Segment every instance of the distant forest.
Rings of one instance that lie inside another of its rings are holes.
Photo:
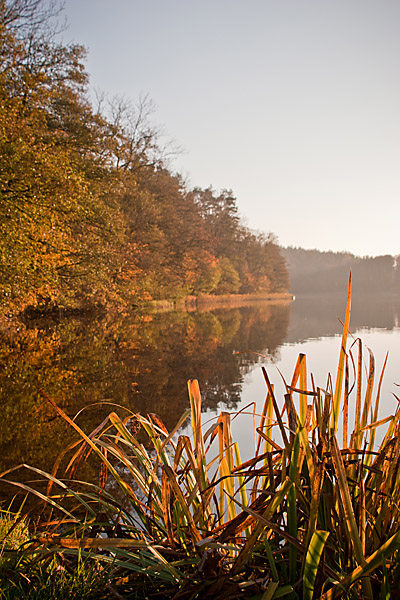
[[[37,0],[2,0],[0,7],[0,314],[12,314],[33,307],[75,309],[110,306],[123,307],[137,306],[152,299],[179,298],[188,295],[280,292],[288,289],[289,283],[285,261],[273,235],[250,231],[240,220],[236,200],[231,191],[216,192],[212,189],[190,189],[180,175],[171,171],[169,159],[174,152],[153,123],[153,107],[146,97],[135,103],[122,98],[99,98],[97,103],[88,100],[88,75],[85,69],[85,49],[79,45],[64,45],[56,33],[60,11],[55,4]]]
[[[390,255],[371,257],[358,257],[352,254],[343,252],[323,252],[316,250],[307,250],[300,248],[289,247],[282,250],[284,256],[287,262],[291,284],[290,289],[294,294],[324,292],[346,292],[349,272],[352,271],[352,289],[356,292],[372,292],[387,293],[400,292],[400,269],[397,265],[397,258]]]

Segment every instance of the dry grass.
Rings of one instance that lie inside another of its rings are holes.
[[[399,411],[383,420],[377,421],[383,371],[374,387],[375,365],[372,353],[364,385],[361,341],[348,344],[352,285],[350,281],[336,378],[323,388],[316,385],[307,370],[306,356],[300,355],[281,403],[275,398],[274,388],[265,369],[266,399],[255,426],[256,455],[243,464],[237,443],[232,438],[230,413],[222,412],[213,425],[203,432],[201,416],[201,394],[196,380],[188,382],[190,406],[170,433],[156,415],[129,414],[123,419],[115,411],[88,436],[49,398],[55,410],[79,433],[80,441],[66,450],[71,456],[64,479],[29,468],[47,481],[47,492],[40,497],[47,508],[47,521],[42,524],[46,534],[39,535],[30,547],[37,552],[83,553],[108,569],[114,591],[123,596],[186,599],[198,598],[296,598],[329,600],[335,598],[393,598],[400,587],[399,547],[400,461]],[[96,455],[100,464],[100,485],[76,482],[76,468],[89,454]],[[181,425],[191,416],[191,436],[180,434]],[[377,448],[375,432],[383,425],[388,430]],[[37,486],[15,483],[26,491],[39,495]],[[349,413],[354,411],[355,426],[350,433]],[[1,474],[3,480],[11,481],[9,472]]]

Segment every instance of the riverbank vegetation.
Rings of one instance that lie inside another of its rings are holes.
[[[187,295],[282,292],[288,289],[288,277],[285,262],[272,235],[252,232],[241,222],[233,192],[189,188],[180,175],[171,171],[169,159],[176,152],[164,139],[159,128],[152,123],[153,106],[147,97],[141,99],[135,104],[123,98],[99,99],[95,106],[88,100],[88,75],[84,68],[85,50],[80,45],[62,43],[57,28],[59,14],[58,3],[38,0],[3,0],[0,4],[0,305],[2,314],[27,311],[33,315],[141,305],[152,299],[181,298]]]
[[[202,423],[200,390],[196,379],[188,382],[190,405],[170,432],[155,414],[142,415],[115,409],[88,435],[43,391],[47,403],[78,433],[78,439],[65,450],[65,474],[61,474],[62,460],[58,460],[51,476],[33,467],[19,467],[0,475],[2,486],[14,479],[14,486],[37,497],[43,506],[40,515],[35,511],[36,525],[34,537],[26,538],[26,524],[22,528],[20,548],[7,550],[7,533],[4,539],[0,575],[3,579],[4,598],[21,597],[33,575],[23,570],[49,566],[55,582],[69,570],[93,563],[103,584],[103,594],[123,598],[251,598],[255,599],[293,598],[329,600],[335,598],[395,598],[400,585],[399,476],[399,411],[383,418],[379,415],[380,393],[385,364],[377,371],[372,351],[368,351],[366,377],[364,373],[364,350],[361,340],[352,340],[349,329],[351,295],[349,290],[336,376],[318,384],[308,371],[306,356],[300,354],[291,379],[286,381],[283,399],[275,396],[274,386],[265,367],[266,398],[258,414],[251,404],[240,412],[253,414],[254,453],[243,461],[233,434],[233,420],[246,418],[244,414],[222,412],[214,423]],[[79,470],[86,459],[98,461],[99,479],[97,484],[80,482]],[[16,474],[23,468],[37,481],[19,483]],[[16,588],[20,596],[11,595]]]

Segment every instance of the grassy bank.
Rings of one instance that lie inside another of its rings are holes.
[[[361,340],[353,340],[350,333],[350,284],[336,375],[317,383],[308,371],[306,355],[299,355],[292,377],[286,381],[284,398],[277,398],[267,371],[263,368],[267,397],[258,415],[253,404],[240,412],[253,413],[254,452],[251,459],[243,462],[231,429],[232,420],[243,415],[225,412],[206,427],[202,423],[200,390],[196,379],[188,382],[190,406],[170,432],[155,414],[142,415],[116,409],[92,432],[86,433],[43,393],[57,415],[67,421],[77,434],[77,439],[58,461],[52,475],[24,465],[0,475],[1,482],[34,496],[40,501],[27,522],[20,517],[3,528],[0,573],[2,584],[0,598],[47,598],[59,596],[41,595],[40,580],[61,586],[71,573],[87,574],[89,579],[81,582],[81,597],[166,598],[181,600],[224,598],[273,599],[396,598],[400,587],[400,538],[399,517],[400,495],[400,412],[378,420],[380,393],[385,364],[378,374],[371,351],[365,356]],[[94,459],[98,461],[99,481],[96,485],[78,480],[81,462]],[[32,482],[21,484],[16,481],[19,468],[32,472]],[[11,535],[23,523],[20,540],[10,546]],[[24,506],[18,508],[21,515],[26,511]]]

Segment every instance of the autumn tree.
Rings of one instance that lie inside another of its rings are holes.
[[[4,299],[24,299],[24,303],[34,302],[37,297],[46,297],[61,302],[66,295],[69,300],[92,281],[92,289],[104,276],[102,267],[107,238],[112,238],[110,213],[94,185],[103,167],[98,145],[103,123],[93,113],[85,95],[87,76],[83,66],[84,50],[78,45],[65,46],[55,40],[49,22],[57,12],[53,5],[44,10],[42,2],[17,0],[13,2],[2,2],[0,6],[1,18],[0,40],[2,63],[0,73],[1,86],[0,139],[0,269]]]
[[[231,191],[215,192],[212,188],[190,190],[180,175],[170,171],[169,159],[178,151],[175,146],[165,142],[162,132],[152,121],[154,107],[146,96],[136,104],[121,98],[100,102],[95,109],[87,97],[88,76],[84,64],[86,52],[80,45],[62,43],[57,35],[60,3],[40,0],[0,0],[0,273],[2,310],[22,311],[30,306],[71,309],[115,307],[130,307],[152,298],[181,297],[190,294],[276,291],[287,287],[287,274],[274,239],[249,232],[240,221],[236,200]]]

